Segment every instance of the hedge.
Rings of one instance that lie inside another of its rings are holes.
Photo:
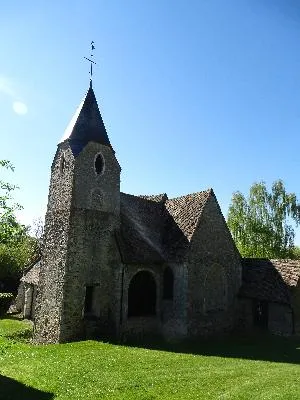
[[[14,295],[11,293],[0,293],[0,317],[4,315],[5,315],[9,308],[13,299],[14,299]]]

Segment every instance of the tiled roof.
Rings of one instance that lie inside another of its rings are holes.
[[[163,262],[164,258],[162,242],[162,225],[163,205],[157,201],[153,201],[137,196],[121,193],[121,233],[119,239],[119,243],[123,261],[126,263],[132,263]]]
[[[164,260],[182,260],[185,255],[205,204],[212,190],[202,192],[196,193],[168,200],[166,194],[151,196],[137,196],[121,193],[121,233],[118,239],[122,256],[125,263],[139,263],[164,262]]]
[[[168,198],[167,194],[165,193],[161,193],[163,194],[153,195],[139,195],[138,197],[148,200],[154,201],[157,202],[165,202]]]
[[[289,288],[297,285],[300,277],[300,262],[295,260],[275,260],[248,258],[242,259],[243,271],[243,283],[240,292],[240,296],[254,298],[260,300],[290,304],[290,295]]]
[[[38,285],[39,281],[40,265],[40,260],[39,260],[29,269],[21,279],[22,282],[29,283],[34,285]]]
[[[298,283],[300,278],[300,260],[279,260],[274,259],[270,260],[277,270],[281,275],[284,281],[288,286],[293,287],[297,286]]]
[[[186,238],[190,241],[196,228],[198,222],[207,200],[212,192],[210,188],[209,190],[183,196],[172,199],[166,201],[166,208],[169,213],[173,218],[176,224],[182,232]]]

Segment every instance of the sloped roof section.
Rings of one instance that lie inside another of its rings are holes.
[[[155,195],[137,196],[121,193],[121,233],[118,239],[123,261],[127,263],[162,263],[166,260],[171,261],[182,261],[184,258],[189,248],[189,242],[196,228],[206,202],[210,195],[211,191],[200,192],[170,200],[169,201],[166,194]]]
[[[239,296],[252,298],[272,302],[276,302],[286,304],[290,304],[290,295],[289,288],[296,286],[300,278],[300,262],[295,260],[272,260],[266,259],[244,258],[242,260],[243,272],[243,281]]]
[[[61,141],[61,142],[68,141],[71,147],[74,157],[78,155],[88,142],[92,141],[100,143],[107,146],[111,146],[98,106],[92,86],[90,86],[89,90],[76,111],[67,128]]]
[[[35,285],[38,285],[39,281],[40,267],[40,260],[39,260],[29,269],[27,271],[23,277],[22,276],[21,281],[27,283]]]
[[[157,202],[161,202],[165,203],[165,202],[168,198],[167,194],[165,193],[161,193],[163,194],[153,195],[139,195],[138,197],[148,200],[154,201]]]
[[[278,272],[279,272],[283,279],[286,284],[290,287],[296,287],[297,285],[300,281],[300,262],[299,260],[281,259],[273,259],[271,260],[270,260]]]
[[[162,231],[163,223],[162,219],[163,211],[163,204],[159,202],[150,200],[142,197],[121,193],[121,234],[119,238],[119,244],[123,261],[126,263],[160,263],[164,262],[164,253],[162,243]]]
[[[166,208],[169,213],[173,218],[176,224],[188,241],[190,241],[193,235],[198,224],[199,218],[200,218],[205,205],[208,199],[212,193],[211,189],[187,195],[172,199],[166,201]]]

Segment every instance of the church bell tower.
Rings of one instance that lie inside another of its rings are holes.
[[[111,307],[113,290],[111,286],[114,260],[111,255],[115,232],[119,229],[120,219],[120,168],[106,131],[91,83],[87,92],[71,121],[57,149],[51,168],[51,176],[45,225],[44,248],[41,263],[40,279],[36,305],[35,322],[35,338],[37,342],[46,343],[64,342],[82,337],[84,328],[84,316],[87,301],[91,303],[91,296],[97,296],[94,300],[98,305],[96,312],[99,320],[103,319],[107,325],[112,314]]]

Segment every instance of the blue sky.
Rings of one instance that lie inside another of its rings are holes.
[[[91,39],[95,41],[97,65],[94,76],[94,88],[98,102],[110,139],[122,168],[121,183],[123,191],[135,194],[158,193],[165,192],[171,197],[199,191],[213,187],[225,216],[233,192],[239,190],[246,193],[253,182],[263,180],[270,185],[275,179],[282,178],[288,190],[300,195],[299,171],[300,125],[300,5],[298,0],[216,0],[178,1],[174,0],[82,1],[28,1],[18,0],[1,4],[0,25],[1,64],[0,69],[0,159],[10,159],[17,169],[11,179],[21,187],[15,198],[25,207],[19,218],[28,224],[34,218],[44,214],[46,207],[51,163],[59,140],[89,85],[89,65],[82,57],[89,56]]]

